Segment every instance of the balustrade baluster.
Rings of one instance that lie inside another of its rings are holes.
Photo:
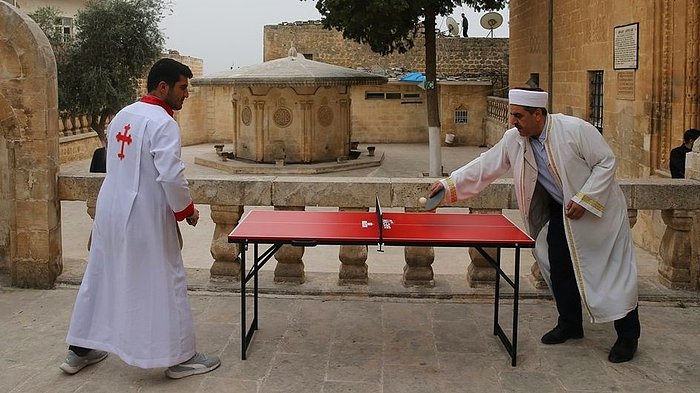
[[[233,228],[237,225],[243,213],[243,206],[235,206],[211,205],[211,217],[215,225],[210,251],[213,258],[214,262],[210,270],[210,276],[218,278],[232,278],[238,280],[240,279],[240,247],[238,243],[228,243],[228,235]]]
[[[434,247],[404,246],[404,254],[405,262],[403,276],[403,286],[435,287],[434,274],[432,264],[435,258],[434,251]],[[424,210],[417,208],[405,208],[405,212],[415,212]]]
[[[475,248],[471,247],[468,250],[468,254],[471,259],[471,262],[467,269],[467,279],[471,287],[493,286],[495,283],[496,275],[496,271],[486,259],[483,255],[481,255]],[[469,211],[473,214],[499,214],[503,211],[499,209],[472,209]],[[482,248],[485,253],[495,260],[497,256],[497,248]]]
[[[341,245],[339,248],[339,259],[341,263],[339,273],[339,284],[368,284],[368,266],[366,262],[368,257],[368,245]],[[369,208],[339,208],[340,211],[355,211],[368,212]]]
[[[304,263],[302,259],[305,248],[301,246],[284,245],[275,253],[274,257],[278,262],[274,271],[274,282],[296,283],[300,284],[305,281]],[[275,206],[275,210],[282,210],[303,211],[305,207],[285,207]]]
[[[691,231],[693,219],[693,211],[689,210],[662,210],[662,219],[667,226],[662,238],[660,246],[660,255],[661,259],[658,270],[660,282],[667,287],[673,289],[690,289],[693,285],[691,281],[691,260],[692,256],[691,235]]]

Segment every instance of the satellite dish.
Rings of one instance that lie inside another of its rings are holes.
[[[499,13],[495,12],[489,12],[481,17],[480,21],[480,25],[485,29],[490,31],[487,37],[489,36],[493,37],[493,30],[501,26],[503,22],[503,17]]]
[[[447,17],[447,27],[449,35],[457,37],[459,36],[459,24],[451,17]]]

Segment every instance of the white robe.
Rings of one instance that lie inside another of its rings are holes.
[[[78,293],[66,341],[71,345],[103,350],[116,354],[126,363],[143,368],[168,367],[192,358],[196,350],[192,315],[187,294],[186,277],[180,250],[175,212],[187,211],[192,203],[180,155],[180,130],[174,119],[160,106],[138,102],[121,110],[111,122],[108,135],[107,173],[98,196],[88,265]],[[131,138],[131,144],[123,143],[116,138],[118,134],[124,135],[126,124],[130,128],[125,134]],[[123,146],[124,159],[118,158]]]
[[[563,190],[564,205],[571,199],[587,210],[582,218],[573,221],[564,216],[566,236],[583,305],[593,322],[606,322],[620,319],[637,306],[637,269],[624,194],[615,179],[616,162],[612,151],[596,128],[581,119],[559,114],[548,115],[549,130],[545,143],[552,174]],[[521,137],[515,127],[506,131],[502,139],[493,147],[476,159],[455,171],[442,182],[447,190],[446,201],[452,202],[476,195],[494,180],[512,169],[516,195],[523,220],[527,225],[529,234],[537,240],[534,254],[546,281],[551,288],[546,238],[549,220],[548,197],[545,190],[537,182],[537,167],[529,138]]]

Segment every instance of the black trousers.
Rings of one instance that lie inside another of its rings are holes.
[[[550,219],[547,237],[549,263],[550,261],[550,279],[558,313],[558,325],[576,332],[583,332],[583,324],[581,300],[568,246],[566,239],[563,220],[563,206],[550,197]],[[638,306],[624,317],[613,322],[619,338],[640,338],[640,324],[638,314]]]
[[[91,351],[91,349],[77,346],[70,345],[69,348],[69,350],[73,351],[76,355],[81,356],[81,357],[87,355],[87,353]]]

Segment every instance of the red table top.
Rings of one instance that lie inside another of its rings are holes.
[[[299,245],[332,244],[375,244],[379,242],[379,228],[375,212],[276,211],[264,210],[253,210],[243,217],[228,237],[229,242],[246,241],[264,243],[295,243]],[[534,247],[534,240],[503,215],[499,214],[461,214],[384,212],[383,217],[384,221],[389,223],[390,227],[382,230],[383,243],[389,245],[462,246],[479,246]]]

